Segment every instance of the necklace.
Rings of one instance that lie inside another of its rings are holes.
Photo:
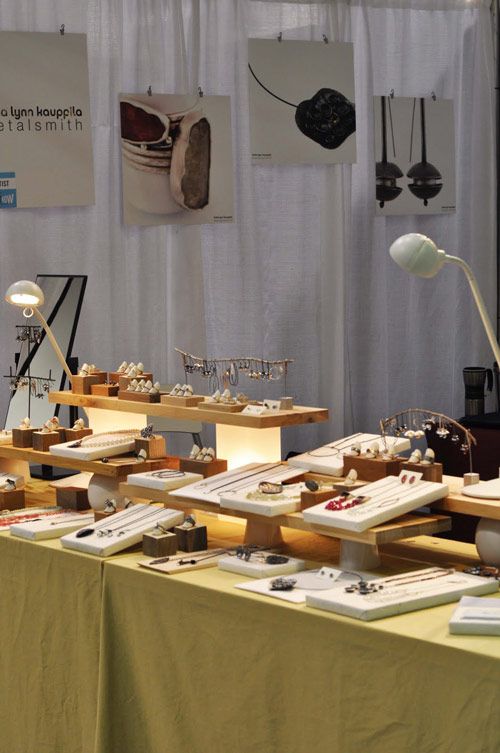
[[[305,454],[315,457],[326,457],[337,456],[341,450],[349,446],[356,437],[362,436],[361,431],[350,436],[337,441],[329,445],[323,447],[316,450],[309,451]],[[326,453],[318,454],[324,449],[332,449],[335,451],[331,453]],[[366,443],[368,441],[366,440],[360,444]],[[373,440],[367,440],[373,443]]]
[[[265,469],[260,468],[258,471],[254,471],[250,473],[246,472],[246,475],[241,476],[223,484],[210,488],[203,493],[208,494],[217,492],[221,489],[243,481],[247,481],[249,479],[268,474],[271,471],[282,468],[281,462],[273,465],[268,465]],[[235,491],[236,489],[242,487],[236,487],[230,491]],[[242,486],[248,485],[246,483]]]
[[[109,521],[103,520],[97,525],[91,528],[82,529],[76,532],[76,537],[81,538],[86,537],[106,528],[108,526],[109,528]],[[148,505],[133,505],[133,506],[125,510],[118,514],[120,516],[120,521],[122,521],[126,518],[128,523],[130,518],[135,518],[139,512],[143,511],[145,507],[151,507]],[[136,507],[140,507],[140,511],[136,510]]]
[[[161,471],[156,471],[147,475],[153,478],[162,478],[160,479],[169,478],[174,478],[186,476],[184,472],[172,470],[163,470]]]
[[[257,478],[254,478],[252,482],[248,484],[247,478],[241,480],[241,483],[237,482],[239,484],[226,491],[226,494],[233,494],[240,490],[248,488],[250,486],[252,486],[259,481],[259,477],[257,473]],[[276,470],[272,473],[266,471],[262,473],[266,482],[272,483],[272,480],[280,477],[283,472],[283,467],[280,465],[278,470]],[[263,498],[268,499],[271,497],[276,499],[276,495],[265,493],[259,492],[263,494]],[[220,492],[216,493],[220,496]]]
[[[132,530],[136,530],[139,526],[140,529],[144,524],[145,520],[154,518],[160,514],[164,513],[164,509],[156,510],[144,512],[140,515],[128,520],[120,525],[109,528],[100,529],[96,532],[98,537],[106,536],[109,537],[116,535],[120,536]]]
[[[101,433],[85,437],[69,445],[70,448],[75,448],[83,446],[99,448],[100,447],[110,447],[117,446],[140,436],[140,431],[136,429],[126,429],[117,431]]]
[[[224,480],[225,481],[232,479],[238,480],[238,476],[242,478],[251,471],[255,471],[255,468],[251,469],[241,470],[236,470],[232,472],[224,472],[223,474],[219,474],[210,481],[204,481],[197,484],[195,488],[201,488],[210,487],[215,483],[216,484],[220,481]],[[275,464],[265,464],[263,468],[261,463],[259,466],[260,472],[275,466]]]
[[[389,486],[389,489],[382,494],[378,493],[373,497],[367,499],[362,508],[350,511],[348,515],[356,517],[356,516],[363,515],[368,509],[368,512],[390,506],[396,502],[410,497],[415,493],[416,489],[414,488],[407,490],[396,491],[397,487],[393,487]],[[422,492],[423,487],[428,485],[429,482],[421,482],[417,488]],[[386,497],[386,495],[388,490],[396,492],[393,496]],[[401,484],[401,488],[405,485]]]
[[[78,522],[84,521],[85,523],[88,516],[86,515],[69,515],[64,517],[65,519],[50,522],[50,525],[53,526],[66,525],[67,523]]]

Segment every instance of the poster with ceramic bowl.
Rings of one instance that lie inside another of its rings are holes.
[[[233,222],[232,138],[230,116],[230,98],[221,96],[176,95],[162,94],[120,94],[122,175],[124,222],[130,225],[196,224]]]
[[[453,101],[444,99],[374,96],[376,213],[380,215],[431,214],[451,213],[455,211],[455,150]]]
[[[248,39],[248,72],[252,160],[259,163],[284,164],[313,163],[323,164],[356,162],[356,129],[354,83],[353,43],[343,43],[279,40],[275,39]]]

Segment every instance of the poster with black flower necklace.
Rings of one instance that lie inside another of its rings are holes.
[[[356,129],[354,83],[353,43],[340,43],[278,40],[274,39],[248,39],[248,71],[252,160],[259,163],[284,164],[313,163],[324,164],[356,162]]]

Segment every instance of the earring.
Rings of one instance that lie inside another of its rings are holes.
[[[421,142],[421,161],[412,166],[406,175],[413,181],[408,186],[413,195],[419,199],[423,200],[424,206],[428,206],[428,200],[438,195],[443,186],[441,173],[435,166],[427,161],[426,136],[425,107],[425,99],[420,97]],[[414,100],[412,119],[412,136],[416,100]]]
[[[397,179],[402,178],[403,174],[400,168],[394,163],[387,161],[387,135],[386,112],[386,98],[381,96],[381,117],[382,139],[382,160],[376,163],[376,199],[379,203],[380,208],[384,207],[385,202],[392,201],[398,197],[402,191],[402,187],[397,185]],[[394,146],[394,135],[392,125],[392,117],[389,98],[389,111],[391,127],[391,133]]]

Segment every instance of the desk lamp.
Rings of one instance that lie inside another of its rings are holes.
[[[23,308],[23,314],[26,318],[30,318],[33,314],[37,317],[49,340],[63,369],[68,377],[70,386],[72,385],[72,375],[61,350],[46,320],[40,312],[38,307],[44,305],[44,294],[40,287],[34,282],[26,280],[22,280],[14,283],[6,290],[5,299],[10,304]]]
[[[418,233],[410,233],[400,237],[390,246],[390,254],[392,258],[401,268],[410,273],[423,278],[432,278],[438,273],[445,263],[454,263],[464,271],[469,284],[487,336],[497,362],[500,366],[500,348],[491,321],[487,312],[484,300],[478,286],[477,281],[469,265],[461,258],[449,255],[443,250],[438,249],[436,245],[430,238]]]

